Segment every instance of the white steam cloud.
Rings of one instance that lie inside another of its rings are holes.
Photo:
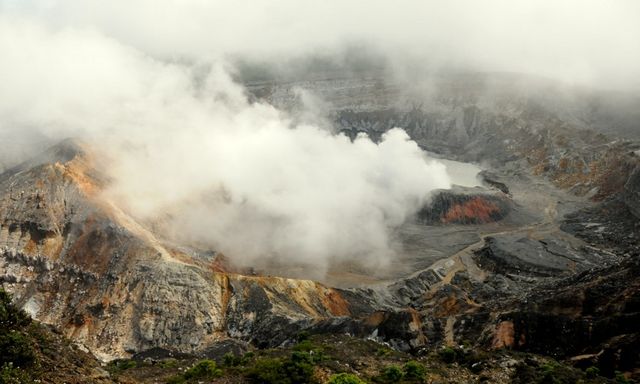
[[[640,88],[640,7],[638,1],[510,1],[392,1],[364,0],[330,1],[280,0],[273,1],[37,0],[0,0],[0,171],[4,161],[17,161],[21,155],[45,141],[77,136],[100,147],[111,160],[107,168],[114,182],[105,194],[139,219],[162,223],[178,241],[196,242],[223,252],[240,264],[260,266],[276,260],[315,267],[318,276],[334,261],[357,260],[372,267],[384,265],[395,254],[391,230],[420,208],[434,188],[447,188],[452,181],[441,163],[429,159],[400,129],[391,130],[377,144],[362,136],[353,141],[333,133],[323,113],[323,102],[303,92],[299,95],[308,109],[292,117],[266,104],[249,102],[242,87],[233,81],[227,63],[239,58],[273,63],[310,54],[343,52],[348,45],[371,46],[383,54],[398,77],[415,75],[403,68],[405,59],[420,70],[444,68],[522,72],[598,87],[636,90]]]
[[[2,19],[0,23],[0,51],[5,53],[0,65],[0,130],[12,137],[36,134],[54,138],[70,136],[83,138],[103,150],[111,160],[107,169],[114,182],[105,194],[139,219],[162,220],[175,238],[214,247],[241,265],[262,265],[272,261],[313,267],[313,275],[320,276],[333,261],[353,260],[372,267],[384,265],[394,253],[389,230],[401,224],[425,203],[431,190],[451,186],[444,165],[428,158],[401,128],[390,130],[378,144],[363,136],[353,140],[313,125],[294,125],[288,117],[270,105],[248,102],[242,87],[234,83],[221,64],[185,65],[158,61],[98,33],[72,29],[54,31],[31,22]]]

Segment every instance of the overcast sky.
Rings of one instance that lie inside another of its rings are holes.
[[[393,57],[403,57],[408,54],[435,65],[463,67],[482,70],[523,72],[546,76],[572,83],[586,84],[606,88],[638,88],[640,84],[640,2],[633,0],[602,1],[588,0],[515,1],[511,0],[384,1],[368,0],[315,1],[295,0],[248,1],[236,0],[213,1],[195,0],[173,1],[141,0],[106,1],[100,0],[1,0],[3,13],[40,18],[55,28],[78,27],[94,29],[152,55],[168,58],[206,59],[223,55],[238,54],[256,57],[267,56],[281,58],[300,54],[336,50],[349,43],[363,43],[375,46]]]

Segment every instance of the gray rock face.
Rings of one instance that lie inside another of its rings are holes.
[[[577,269],[584,269],[593,264],[588,253],[575,249],[569,244],[557,238],[534,239],[520,235],[502,235],[486,238],[486,246],[475,253],[475,259],[482,268],[504,275],[556,276],[573,272]]]
[[[623,200],[630,210],[636,217],[640,219],[640,166],[638,166],[633,172],[627,181],[624,187]]]

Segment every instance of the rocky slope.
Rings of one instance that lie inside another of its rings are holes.
[[[315,282],[274,277],[244,276],[218,271],[214,261],[185,253],[164,243],[99,194],[105,180],[93,166],[91,158],[82,145],[72,141],[66,141],[52,148],[43,155],[0,174],[0,278],[4,287],[13,293],[17,302],[34,317],[44,322],[61,326],[65,334],[83,343],[104,359],[122,356],[127,352],[162,346],[188,351],[204,347],[214,341],[229,337],[250,338],[262,328],[301,319],[312,319],[349,315],[350,308],[339,292]]]
[[[102,365],[89,353],[59,334],[55,328],[47,327],[29,319],[27,314],[12,305],[7,294],[0,289],[0,322],[4,326],[0,330],[0,383],[160,383],[193,383],[214,382],[237,383],[281,382],[318,383],[342,377],[359,382],[394,382],[400,380],[407,382],[435,382],[452,383],[485,381],[505,383],[523,379],[524,372],[529,383],[553,379],[564,383],[568,379],[591,383],[604,383],[611,382],[594,371],[589,374],[559,363],[552,359],[522,353],[478,352],[468,348],[446,348],[418,357],[394,350],[383,344],[346,335],[311,335],[300,333],[295,341],[281,348],[269,349],[257,349],[249,344],[233,341],[221,342],[197,354],[178,353],[158,348],[136,354],[130,359],[115,360]]]
[[[0,354],[0,383],[21,383],[67,383],[71,384],[82,383],[116,383],[109,374],[91,354],[82,347],[74,344],[59,333],[56,329],[41,325],[31,320],[28,315],[11,304],[10,297],[4,290],[0,289]]]

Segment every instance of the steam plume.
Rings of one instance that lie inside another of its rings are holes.
[[[82,137],[104,151],[112,161],[107,168],[113,182],[105,194],[140,220],[153,220],[163,216],[175,238],[204,244],[229,255],[238,264],[259,265],[268,260],[312,266],[320,273],[333,261],[355,260],[373,266],[384,265],[393,254],[389,230],[400,224],[424,204],[432,189],[449,187],[450,181],[443,165],[429,159],[401,129],[389,130],[377,144],[363,135],[353,140],[310,124],[296,125],[283,113],[264,103],[249,103],[242,87],[233,82],[222,64],[181,64],[158,61],[97,33],[76,30],[50,31],[31,22],[3,21],[0,25],[0,51],[7,52],[0,65],[0,81],[8,85],[0,91],[0,119],[3,130],[13,136],[42,135],[53,138],[68,136]]]

